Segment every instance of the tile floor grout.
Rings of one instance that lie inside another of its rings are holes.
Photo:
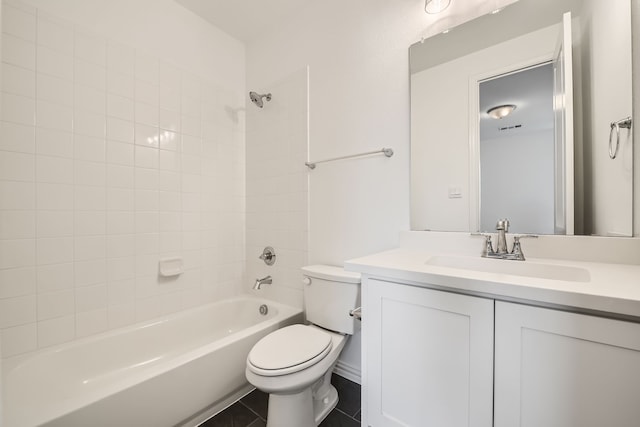
[[[333,411],[336,411],[341,413],[347,417],[355,421],[359,422],[361,421],[355,418],[355,417],[360,411],[357,412],[352,416],[348,414],[336,407]]]
[[[268,404],[268,394],[255,389],[235,402],[224,410],[203,423],[201,427],[265,427]],[[356,383],[334,374],[331,381],[338,391],[339,400],[337,405],[321,423],[319,427],[353,427],[360,426],[361,421],[357,418],[361,412],[360,392],[362,387]],[[349,416],[348,411],[354,414]],[[265,418],[260,414],[265,413]]]
[[[266,418],[265,420],[259,413],[254,410],[247,404],[240,399],[241,400],[237,401],[249,410],[258,417],[258,419],[264,422],[266,422]],[[255,420],[251,423],[253,424],[255,421]],[[251,392],[253,393],[255,390]]]

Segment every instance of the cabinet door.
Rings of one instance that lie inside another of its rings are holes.
[[[493,325],[494,301],[411,286],[368,279],[363,285],[363,330],[365,379],[364,384],[365,416],[362,424],[372,426],[456,427],[461,426],[488,427],[492,425],[493,357]]]
[[[509,303],[496,302],[495,363],[495,427],[502,427],[579,427],[636,427],[640,425],[640,324]]]

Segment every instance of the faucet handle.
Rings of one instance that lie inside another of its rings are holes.
[[[487,255],[495,253],[492,245],[492,241],[491,240],[492,236],[491,234],[481,233],[471,233],[471,236],[480,236],[485,238],[485,244],[482,255],[484,257],[488,256]]]
[[[274,251],[273,247],[268,246],[264,248],[263,252],[258,258],[264,261],[269,266],[274,264],[276,259],[275,249]]]
[[[538,238],[538,235],[528,234],[524,234],[526,235],[515,235],[514,238],[513,246],[512,251],[511,253],[515,256],[514,258],[518,260],[525,260],[524,254],[523,254],[520,242],[521,237],[522,238]]]

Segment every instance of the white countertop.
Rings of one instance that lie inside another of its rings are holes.
[[[430,257],[446,255],[461,256],[480,256],[475,242],[473,251],[465,250],[463,254],[438,251],[428,245],[421,246],[416,244],[347,261],[344,266],[346,270],[359,272],[365,275],[388,280],[450,288],[455,291],[510,300],[521,300],[548,305],[557,305],[591,311],[596,311],[640,318],[640,264],[618,264],[601,262],[536,258],[528,257],[526,261],[514,261],[500,260],[496,262],[519,263],[535,263],[554,264],[585,269],[589,272],[590,280],[585,282],[556,280],[471,270],[426,264]]]

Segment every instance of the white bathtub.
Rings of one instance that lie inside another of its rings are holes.
[[[301,310],[271,302],[247,297],[240,297],[196,308],[146,322],[3,361],[3,427],[16,427],[45,425],[49,427],[102,426],[106,427],[195,425],[250,390],[244,374],[246,357],[253,345],[266,334],[285,325],[302,322]],[[264,303],[269,307],[268,315],[261,315],[258,308]]]

